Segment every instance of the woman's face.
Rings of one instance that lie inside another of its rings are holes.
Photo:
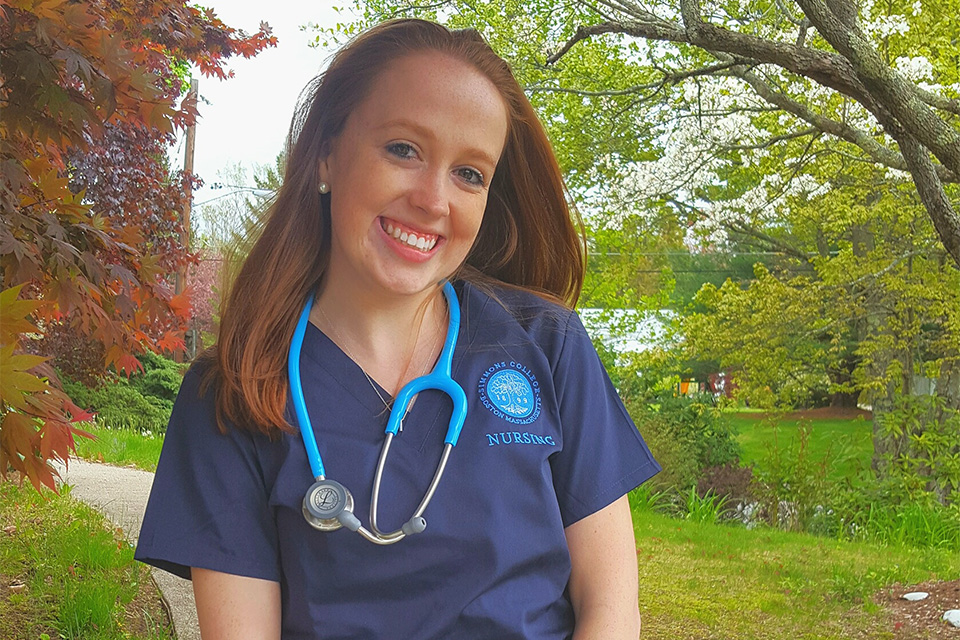
[[[369,95],[348,118],[343,132],[333,141],[329,155],[320,162],[319,178],[330,186],[332,239],[330,260],[325,286],[383,295],[410,295],[421,293],[453,273],[461,265],[475,240],[480,227],[494,171],[504,146],[508,126],[506,106],[494,84],[472,66],[438,52],[414,53],[389,64],[375,80]]]

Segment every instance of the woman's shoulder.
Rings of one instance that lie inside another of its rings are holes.
[[[471,311],[485,317],[496,318],[508,318],[529,329],[540,325],[551,325],[555,328],[565,326],[576,313],[556,300],[546,295],[522,288],[500,283],[487,283],[464,282],[464,288]]]
[[[504,285],[465,283],[464,288],[464,325],[474,337],[477,345],[490,344],[504,345],[521,341],[528,341],[538,345],[541,350],[552,355],[552,359],[558,356],[569,336],[578,334],[582,326],[576,312],[559,303],[527,290]]]
[[[248,436],[243,429],[239,429],[232,423],[227,420],[222,426],[218,421],[217,402],[217,388],[220,383],[215,352],[212,348],[200,354],[193,360],[185,373],[177,396],[171,421],[171,427],[176,422],[183,422],[188,429],[192,431],[221,435]]]
[[[216,380],[216,362],[215,357],[209,350],[198,355],[184,373],[177,399],[183,402],[205,402],[213,404],[215,396],[214,387]]]

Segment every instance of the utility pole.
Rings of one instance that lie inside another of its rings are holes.
[[[189,252],[190,246],[190,219],[192,204],[192,189],[188,181],[186,188],[186,195],[182,218],[183,226],[181,240],[182,246]],[[196,122],[194,121],[186,129],[186,145],[184,163],[184,173],[193,174],[195,144]],[[192,360],[196,353],[197,347],[196,329],[191,325],[185,336],[186,355],[188,360]],[[196,111],[198,95],[198,80],[192,77],[189,91],[185,99],[185,106]],[[183,265],[176,275],[175,286],[175,294],[181,294],[186,287],[187,275],[187,267]],[[177,352],[174,359],[178,362],[182,362],[184,354]]]

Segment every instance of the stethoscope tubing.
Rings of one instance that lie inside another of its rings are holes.
[[[305,447],[312,474],[316,481],[325,480],[325,470],[307,410],[304,396],[300,370],[300,355],[306,330],[313,304],[314,298],[311,293],[305,304],[294,331],[288,358],[288,379],[291,396],[299,428]]]
[[[435,493],[448,462],[451,451],[458,441],[467,413],[465,391],[452,377],[452,357],[459,334],[460,318],[459,302],[452,284],[447,280],[443,285],[443,292],[448,305],[448,326],[446,338],[440,355],[432,371],[407,383],[398,393],[389,417],[371,491],[370,512],[370,531],[363,527],[352,513],[352,506],[336,517],[343,526],[355,531],[371,542],[382,545],[392,544],[411,534],[422,532],[427,524],[422,516]],[[418,393],[431,389],[441,391],[451,398],[453,406],[441,456],[430,484],[414,514],[402,528],[390,533],[380,531],[377,524],[380,486],[386,461],[393,439],[399,433],[410,402]],[[296,325],[288,358],[288,375],[291,398],[311,470],[316,482],[336,485],[349,496],[349,491],[334,481],[326,480],[326,473],[306,406],[300,372],[300,353],[313,303],[312,294],[306,302]],[[309,516],[305,507],[305,515],[314,527],[330,530],[325,519],[313,525],[315,516]],[[315,484],[308,493],[308,497],[321,484]]]

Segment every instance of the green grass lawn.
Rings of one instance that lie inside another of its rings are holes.
[[[737,437],[742,449],[741,462],[746,465],[760,463],[769,456],[771,449],[778,446],[782,449],[797,447],[800,441],[800,425],[805,422],[810,428],[807,453],[815,460],[829,461],[828,477],[836,480],[856,477],[860,471],[869,470],[873,450],[871,421],[862,417],[845,419],[829,418],[824,419],[787,417],[777,423],[765,418],[765,414],[753,412],[726,413],[724,419],[728,420],[738,433]]]
[[[912,584],[931,579],[952,579],[960,577],[960,570],[955,551],[906,547],[883,547],[864,543],[842,542],[797,533],[690,522],[647,511],[634,512],[640,584],[639,594],[644,639],[672,640],[716,638],[777,640],[798,639],[817,640],[857,638],[883,639],[892,637],[893,625],[870,598],[877,590],[895,583]]]
[[[94,435],[96,439],[77,438],[77,456],[82,459],[122,466],[132,466],[149,471],[155,471],[163,441],[162,435],[145,436],[129,429],[111,429],[87,423],[81,428]]]
[[[149,569],[133,560],[133,549],[120,532],[95,510],[70,498],[68,492],[59,496],[47,490],[41,495],[27,482],[23,487],[3,480],[0,484],[0,638],[7,640],[35,640],[49,638],[103,640],[162,639],[174,637],[157,591],[149,575]]]

